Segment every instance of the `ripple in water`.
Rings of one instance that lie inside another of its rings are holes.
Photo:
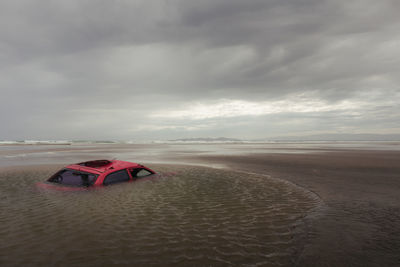
[[[318,203],[314,198],[298,188],[264,176],[199,167],[161,166],[152,166],[159,172],[177,171],[177,175],[148,178],[135,182],[115,185],[95,190],[76,192],[43,191],[35,188],[35,183],[44,180],[58,169],[53,167],[27,167],[16,170],[8,169],[0,172],[0,263],[4,266],[41,266],[45,265],[68,266],[126,265],[167,266],[217,266],[229,264],[243,266],[292,265],[299,253],[303,230],[301,219]]]

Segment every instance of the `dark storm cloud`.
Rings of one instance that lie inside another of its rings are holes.
[[[398,111],[400,58],[400,21],[398,14],[400,7],[398,1],[341,1],[295,0],[236,1],[232,0],[211,1],[103,1],[1,1],[0,6],[0,110],[3,114],[0,121],[8,126],[1,131],[0,139],[26,138],[33,136],[44,138],[80,138],[80,133],[88,137],[102,127],[96,121],[99,117],[117,127],[124,119],[143,126],[140,131],[171,129],[194,131],[207,128],[207,133],[222,133],[217,124],[194,121],[177,119],[169,121],[153,118],[149,121],[148,114],[184,108],[186,104],[200,102],[205,105],[227,100],[246,100],[252,102],[279,101],[304,96],[328,104],[342,101],[367,102],[379,110],[380,117],[391,117],[384,110]],[[343,128],[358,123],[367,130],[374,130],[366,124],[374,119],[372,112],[365,112],[370,115],[347,122],[343,113]],[[94,134],[93,138],[128,138],[134,134],[129,127],[118,132]],[[269,116],[254,119],[254,125],[270,123],[277,126],[274,131],[287,130]],[[396,129],[397,117],[381,126]],[[228,129],[240,128],[230,122]],[[326,112],[317,113],[332,120]],[[273,126],[267,126],[264,131],[272,130]],[[299,124],[296,131],[303,131]],[[381,105],[389,108],[380,110]],[[52,127],[45,127],[52,122]]]

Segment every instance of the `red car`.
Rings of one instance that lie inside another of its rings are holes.
[[[89,187],[94,186],[109,185],[117,183],[130,181],[155,174],[154,171],[142,165],[135,163],[117,160],[93,160],[95,161],[90,161],[69,165],[59,171],[49,178],[46,183],[39,184],[40,187],[52,187],[56,184],[77,187]]]

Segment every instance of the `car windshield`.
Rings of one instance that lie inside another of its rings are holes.
[[[93,185],[97,178],[97,175],[90,173],[75,170],[69,169],[63,169],[52,176],[48,181],[54,183],[73,186],[83,186],[87,187],[91,185]]]

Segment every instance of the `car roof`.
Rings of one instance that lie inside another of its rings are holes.
[[[131,168],[142,167],[142,165],[135,163],[125,161],[117,160],[92,160],[94,161],[89,161],[73,164],[66,166],[66,168],[93,173],[97,174],[111,172],[118,170],[127,168]]]

